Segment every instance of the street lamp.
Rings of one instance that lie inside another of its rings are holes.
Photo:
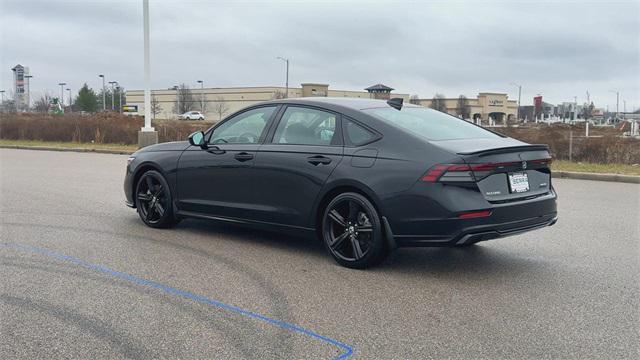
[[[517,84],[513,82],[510,83],[510,84],[518,87],[518,95],[517,120],[520,121],[519,110],[520,110],[521,94],[521,85]]]
[[[285,98],[288,98],[288,93],[289,75],[289,59],[288,59],[281,57],[278,56],[277,59],[279,59],[285,62],[286,64],[286,84],[285,82],[286,89],[285,94]]]
[[[106,102],[105,85],[105,76],[102,74],[101,74],[97,76],[100,76],[98,77],[102,78],[102,85],[103,91],[102,89],[103,101],[103,111],[106,111]]]
[[[61,105],[63,109],[64,107],[64,86],[67,84],[64,82],[62,82],[57,85],[60,85],[61,89]]]
[[[115,84],[117,84],[117,81],[109,81],[108,83],[111,85],[112,89],[112,95],[111,93],[112,101],[112,111],[115,111]]]
[[[34,76],[30,75],[26,75],[24,76],[27,80],[27,107],[29,110],[31,106],[30,105],[31,101],[30,96],[30,79]]]
[[[198,82],[201,86],[201,95],[200,93],[201,99],[201,109],[200,109],[204,116],[204,90],[203,88],[204,84],[203,80],[197,80],[197,84]]]
[[[68,90],[69,100],[69,111],[71,114],[72,110],[72,106],[73,104],[72,99],[71,90],[70,88],[66,88],[67,92]]]

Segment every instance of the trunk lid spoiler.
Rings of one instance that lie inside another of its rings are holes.
[[[530,145],[510,146],[501,147],[486,149],[480,149],[461,151],[456,152],[459,155],[477,155],[482,156],[496,154],[516,152],[531,151],[549,151],[549,146],[542,144],[534,144]]]

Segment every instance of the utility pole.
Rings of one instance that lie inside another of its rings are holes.
[[[285,62],[286,64],[286,77],[285,88],[286,86],[285,94],[285,98],[288,98],[288,91],[289,85],[288,87],[289,81],[289,59],[288,59],[281,57],[277,57],[277,59],[279,59]]]
[[[513,82],[509,84],[519,87],[518,88],[518,95],[517,112],[517,120],[520,121],[520,118],[519,113],[521,101],[521,85],[520,85]]]
[[[574,120],[577,120],[578,116],[577,100],[577,96],[574,96]]]
[[[99,77],[102,78],[102,84],[103,106],[103,111],[106,111],[106,102],[105,85],[105,76],[102,74],[100,74]]]
[[[623,118],[626,119],[626,100],[623,100]]]
[[[111,110],[114,111],[115,111],[115,84],[117,84],[117,82],[115,81],[109,81],[108,83],[111,85],[112,89],[112,93],[111,95],[112,99]]]
[[[68,90],[69,98],[69,111],[71,114],[72,110],[72,103],[73,105],[72,99],[71,90],[70,88],[66,88],[67,92]]]
[[[201,87],[201,95],[200,93],[201,99],[201,111],[203,114],[204,116],[204,90],[203,86],[204,86],[203,80],[197,80],[197,83],[200,83]]]
[[[57,85],[60,85],[61,89],[61,97],[60,101],[61,101],[60,105],[64,108],[64,86],[67,84],[64,82],[62,82]]]
[[[143,41],[144,63],[144,126],[138,134],[138,143],[139,147],[144,147],[149,145],[158,143],[158,132],[152,127],[151,120],[151,81],[150,58],[150,35],[149,4],[149,0],[143,0]]]

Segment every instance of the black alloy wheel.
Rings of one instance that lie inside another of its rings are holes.
[[[146,225],[156,228],[165,228],[174,226],[178,222],[173,213],[171,193],[168,185],[162,174],[156,171],[147,171],[139,179],[136,189],[136,206],[140,217]]]
[[[380,218],[375,208],[368,199],[357,193],[343,193],[334,198],[325,209],[323,220],[323,238],[325,247],[339,264],[353,268],[365,268],[379,263],[387,253],[383,239]]]

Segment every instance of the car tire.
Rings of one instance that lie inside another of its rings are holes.
[[[173,201],[170,187],[162,174],[154,170],[150,170],[142,174],[137,183],[135,193],[135,199],[137,211],[142,221],[148,226],[155,228],[170,228],[175,226],[181,220],[175,216],[173,209]]]
[[[388,253],[384,239],[382,224],[377,210],[367,198],[360,194],[352,192],[346,192],[338,195],[330,201],[323,211],[321,234],[324,246],[337,263],[348,268],[361,269],[367,268],[378,264],[385,258]]]

